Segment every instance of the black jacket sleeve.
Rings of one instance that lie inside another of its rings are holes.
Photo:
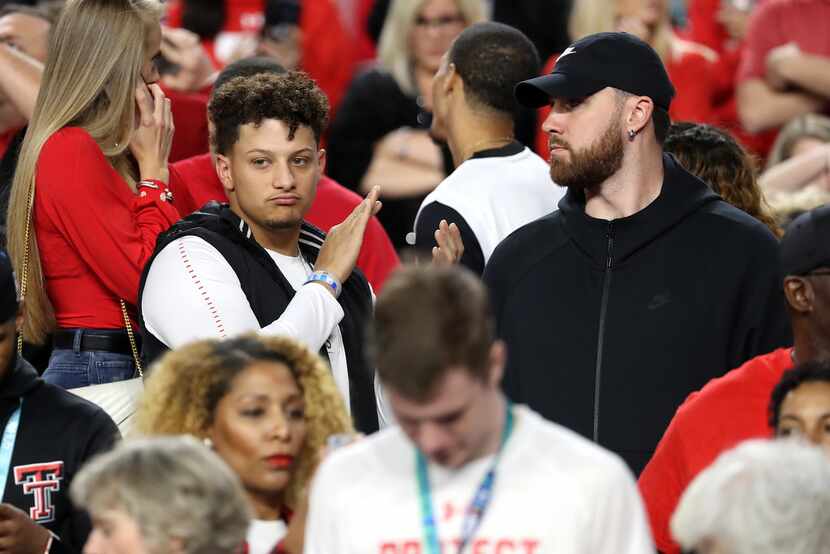
[[[423,207],[418,217],[415,231],[416,237],[415,247],[422,251],[430,251],[437,244],[434,234],[441,220],[446,220],[448,224],[455,223],[459,228],[464,247],[464,251],[460,263],[480,276],[483,272],[485,267],[484,258],[480,245],[474,233],[462,216],[453,208],[438,202],[433,202]]]
[[[89,434],[86,445],[81,454],[81,466],[97,455],[111,449],[120,438],[120,433],[114,422],[102,409],[98,409],[89,420]],[[81,552],[91,530],[91,522],[88,514],[83,510],[78,509],[73,506],[71,518],[66,528],[61,531],[59,541],[54,541],[49,554],[77,553]]]
[[[782,287],[783,278],[780,266],[777,240],[767,230],[763,229],[764,236],[758,236],[752,245],[754,254],[751,258],[744,276],[741,297],[739,302],[740,310],[736,317],[729,343],[729,358],[727,367],[736,368],[753,357],[770,352],[778,348],[792,345],[792,332]]]

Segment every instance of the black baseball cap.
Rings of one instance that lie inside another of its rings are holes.
[[[830,267],[830,203],[807,212],[798,217],[788,226],[785,234],[780,243],[780,250],[784,275],[804,275],[820,267]]]
[[[560,54],[552,73],[517,83],[514,92],[517,101],[526,107],[537,108],[549,104],[552,98],[581,98],[589,96],[609,86],[635,95],[650,97],[657,107],[668,112],[675,90],[659,56],[647,43],[628,33],[616,32],[605,32],[587,36],[573,43]]]

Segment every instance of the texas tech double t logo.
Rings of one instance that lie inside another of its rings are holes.
[[[59,491],[63,475],[63,461],[15,466],[13,470],[16,485],[22,485],[24,494],[34,496],[34,506],[29,509],[29,517],[37,523],[45,523],[53,521],[55,517],[54,505],[51,500],[51,493]]]

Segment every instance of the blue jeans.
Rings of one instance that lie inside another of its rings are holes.
[[[68,389],[113,382],[132,378],[136,373],[133,355],[100,351],[80,351],[80,334],[73,349],[54,349],[51,355],[48,366],[42,377],[47,382]]]

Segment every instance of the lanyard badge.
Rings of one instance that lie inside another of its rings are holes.
[[[492,498],[497,466],[506,443],[513,429],[514,423],[511,402],[506,402],[505,424],[502,434],[500,446],[489,469],[482,480],[470,504],[466,510],[462,527],[462,533],[457,554],[461,554],[474,535],[479,527]],[[437,524],[433,508],[429,481],[427,460],[420,451],[416,449],[416,467],[419,491],[425,548],[427,554],[442,554],[438,537]]]

